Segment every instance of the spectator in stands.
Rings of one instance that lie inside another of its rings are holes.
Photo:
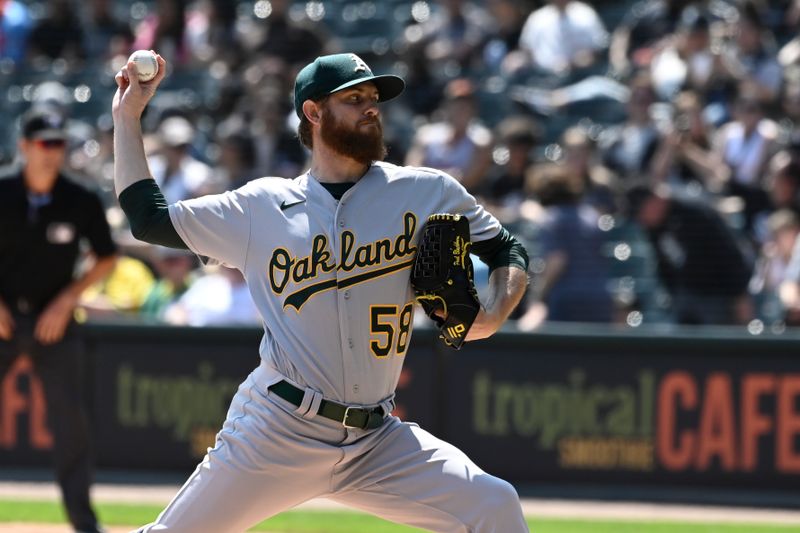
[[[746,85],[755,90],[757,98],[763,102],[773,102],[779,94],[783,77],[782,67],[778,61],[774,37],[764,24],[760,10],[753,2],[745,1],[739,6],[739,18],[733,29],[735,40],[723,51],[723,61],[720,62],[721,70],[720,74],[728,78],[733,86],[741,87]]]
[[[28,57],[34,61],[42,59],[47,60],[64,59],[69,67],[76,67],[87,56],[84,47],[84,39],[83,28],[77,16],[77,11],[70,0],[53,0],[47,4],[47,15],[36,24],[29,35],[28,48]]]
[[[17,0],[0,0],[0,35],[4,36],[0,42],[0,59],[9,59],[19,65],[27,55],[28,38],[33,24],[27,5]]]
[[[527,54],[530,64],[538,71],[562,78],[574,73],[579,73],[594,65],[608,44],[608,34],[599,16],[590,5],[576,0],[550,0],[546,5],[531,13],[522,30],[518,47]]]
[[[772,210],[787,209],[792,211],[800,216],[800,154],[787,151],[781,151],[774,156],[770,162],[767,186],[771,201]]]
[[[191,53],[185,36],[186,22],[187,0],[156,0],[154,9],[147,14],[135,28],[135,40],[132,47],[134,49],[156,50],[171,63],[175,65],[188,65],[191,60]]]
[[[158,246],[153,246],[149,255],[157,277],[146,296],[139,309],[140,316],[149,320],[164,321],[166,310],[173,304],[179,300],[197,278],[195,271],[197,264],[196,256],[185,250]]]
[[[186,14],[185,40],[193,58],[203,64],[208,64],[217,59],[222,59],[233,66],[238,64],[243,53],[241,44],[237,38],[235,28],[238,4],[228,0],[199,0],[192,3]]]
[[[692,0],[642,0],[632,6],[629,12],[613,32],[609,52],[610,62],[616,73],[622,76],[626,76],[637,70],[648,68],[656,50],[662,45],[662,41],[672,35],[677,28],[684,8],[690,4]]]
[[[506,222],[517,216],[517,211],[525,196],[526,174],[533,163],[539,135],[539,126],[530,118],[522,116],[512,116],[501,121],[496,128],[497,145],[493,152],[493,165],[484,184],[477,192],[483,200],[483,204],[488,207],[495,216]]]
[[[774,155],[769,162],[764,186],[768,196],[768,205],[760,212],[755,215],[753,227],[753,232],[755,239],[759,244],[767,241],[772,233],[769,227],[769,220],[772,214],[778,211],[790,211],[800,216],[800,156],[787,150],[782,150]]]
[[[714,26],[723,26],[735,22],[738,16],[734,3],[711,0],[642,0],[632,5],[622,22],[616,27],[612,35],[609,55],[611,64],[615,72],[621,76],[627,76],[639,70],[648,68],[656,52],[673,38],[684,16],[684,10],[690,7],[699,11],[709,22],[714,33]]]
[[[0,380],[20,355],[27,354],[43,384],[49,424],[54,437],[53,451],[56,474],[68,519],[75,530],[94,533],[101,531],[89,499],[92,470],[89,423],[83,396],[83,348],[79,330],[75,327],[74,312],[81,293],[89,286],[105,277],[114,268],[116,249],[99,199],[90,191],[76,184],[65,175],[66,135],[64,116],[50,108],[32,108],[23,117],[18,149],[23,158],[22,165],[11,168],[0,179]],[[82,258],[81,243],[88,240],[90,267],[79,274],[78,265]]]
[[[600,161],[596,142],[581,126],[572,126],[565,131],[560,141],[563,148],[563,161],[566,171],[580,178],[584,187],[583,201],[601,214],[609,214],[617,211],[616,200],[617,177]]]
[[[89,177],[100,196],[105,208],[109,209],[118,208],[118,204],[114,190],[113,181],[113,124],[109,115],[103,115],[97,119],[96,125],[91,131],[90,138],[76,148],[70,156],[70,162],[72,167]],[[126,223],[124,215],[118,220],[108,220],[114,228]]]
[[[442,72],[436,72],[436,68],[428,61],[424,53],[424,47],[417,36],[409,37],[408,34],[413,33],[412,29],[420,30],[418,26],[412,26],[406,30],[405,39],[409,41],[405,45],[402,55],[403,64],[407,65],[406,89],[400,99],[411,111],[413,115],[427,116],[435,112],[441,101],[442,90],[445,83],[440,78]]]
[[[164,119],[159,126],[157,136],[158,145],[157,154],[150,156],[150,165],[154,178],[161,188],[167,201],[171,203],[178,201],[223,191],[225,185],[219,181],[210,166],[194,157],[191,153],[190,147],[194,136],[194,128],[190,121],[183,116],[175,115]]]
[[[270,2],[271,11],[267,17],[257,29],[262,35],[258,39],[255,50],[263,57],[280,62],[286,69],[292,72],[298,71],[305,64],[321,54],[334,52],[328,48],[333,40],[326,33],[320,25],[311,25],[306,22],[298,22],[289,17],[290,0],[274,0]],[[294,75],[290,73],[287,77],[293,79]]]
[[[123,254],[118,259],[113,270],[105,279],[90,286],[81,294],[79,306],[86,314],[86,318],[91,320],[100,319],[131,317],[137,314],[156,281],[152,271],[143,261],[135,257]]]
[[[114,11],[115,2],[111,0],[92,0],[82,4],[81,17],[81,23],[84,29],[84,41],[83,46],[90,60],[99,62],[119,56],[127,58],[134,40],[133,34],[128,23],[117,17]]]
[[[759,302],[759,316],[770,321],[783,320],[786,311],[781,303],[780,296],[781,287],[786,283],[791,283],[789,276],[789,266],[794,248],[800,234],[800,219],[796,212],[784,208],[771,214],[766,221],[768,236],[760,250],[753,276],[750,282],[750,291]]]
[[[735,235],[718,213],[706,204],[686,201],[673,196],[662,186],[637,185],[628,188],[626,195],[627,212],[630,218],[639,223],[646,232],[657,259],[659,278],[670,295],[674,319],[681,324],[744,324],[753,318],[753,305],[747,290],[752,268],[741,249]]]
[[[754,216],[768,207],[769,202],[765,187],[766,172],[769,160],[780,148],[777,123],[765,117],[763,102],[756,92],[743,89],[736,101],[734,109],[734,120],[722,126],[717,133],[713,142],[713,174],[708,177],[707,182],[727,195],[740,197],[744,202],[744,229],[751,231]]]
[[[794,242],[788,266],[779,289],[779,296],[781,304],[784,310],[784,318],[787,326],[795,327],[800,326],[800,238],[796,238]]]
[[[624,123],[607,131],[601,139],[601,150],[604,163],[624,181],[637,180],[649,172],[653,156],[660,142],[660,134],[650,114],[650,109],[655,100],[655,95],[650,76],[645,73],[640,73],[629,82],[630,94],[626,109],[627,117]]]
[[[521,34],[528,15],[526,0],[488,0],[485,5],[495,24],[495,29],[483,48],[483,60],[490,73],[503,70],[509,54],[518,48]]]
[[[800,64],[800,35],[797,31],[800,26],[800,2],[793,1],[784,18],[787,27],[793,29],[794,33],[794,37],[783,45],[780,49],[777,57],[779,62],[784,69],[796,69]]]
[[[301,144],[297,142],[297,137],[294,128],[290,127],[287,117],[295,117],[291,110],[287,100],[274,88],[268,90],[265,86],[257,89],[252,99],[253,105],[252,122],[250,126],[251,135],[256,141],[256,159],[255,166],[256,174],[260,176],[279,176],[291,178],[301,173],[306,163],[307,155],[305,150]]]
[[[227,160],[222,163],[227,167],[236,160],[236,168],[228,168],[229,178],[233,180],[231,187],[245,179],[264,176],[294,177],[303,170],[307,157],[307,152],[297,140],[296,134],[288,119],[290,110],[281,81],[270,75],[258,83],[246,84],[238,88],[230,87],[230,100],[213,117],[220,119],[214,135],[220,145],[230,149],[224,156]]]
[[[494,22],[490,15],[477,3],[464,0],[438,0],[432,4],[430,14],[418,16],[418,22],[404,29],[399,48],[403,61],[407,66],[406,89],[401,101],[411,109],[414,114],[431,115],[441,103],[443,88],[453,78],[471,76],[483,69],[486,56],[482,51],[494,32]],[[488,62],[501,60],[496,57]]]
[[[73,92],[60,82],[53,80],[47,80],[35,85],[32,92],[32,105],[37,107],[41,105],[50,107],[64,114],[68,118],[67,125],[68,129],[74,126],[74,121],[70,120],[70,106],[75,101]]]
[[[214,179],[224,184],[226,189],[235,189],[240,187],[258,176],[255,170],[256,162],[256,142],[246,129],[224,133],[218,141],[219,151],[219,157],[214,168],[218,178]]]
[[[800,79],[791,79],[786,82],[783,88],[781,99],[781,110],[785,119],[788,119],[790,127],[795,129],[795,138],[791,141],[795,144],[800,144],[793,141],[797,141],[796,129],[800,124]]]
[[[589,206],[581,202],[584,189],[582,177],[570,172],[564,165],[546,164],[533,169],[532,186],[534,194],[546,211],[540,231],[540,243],[544,270],[534,276],[528,293],[529,302],[528,309],[518,322],[518,326],[524,330],[535,329],[543,320],[571,322],[611,322],[613,313],[612,299],[608,289],[610,278],[609,262],[603,251],[604,235],[598,226],[598,213]]]
[[[697,93],[692,91],[683,91],[675,99],[670,122],[653,160],[651,177],[656,182],[664,182],[673,187],[687,188],[691,194],[697,195],[708,189],[719,190],[716,166],[718,163],[711,153],[713,130],[703,117],[702,103]],[[712,183],[707,183],[710,178]]]
[[[663,46],[654,51],[654,55],[649,68],[657,94],[663,99],[670,100],[681,90],[693,90],[703,95],[717,79],[716,73],[720,68],[721,56],[713,50],[710,29],[710,22],[707,16],[694,6],[690,6],[683,11],[677,30],[672,39],[665,38]]]
[[[428,63],[430,72],[437,81],[461,77],[469,77],[480,64],[481,52],[485,44],[494,31],[494,25],[491,16],[481,7],[481,3],[464,0],[437,0],[433,4],[433,10],[429,17],[418,24],[407,29],[405,33],[405,44],[409,49],[410,55],[419,59],[410,61],[415,64]]]
[[[201,326],[224,325],[253,325],[260,324],[261,318],[253,302],[248,288],[240,271],[232,268],[220,267],[194,280],[189,288],[172,304],[165,310],[164,317],[167,322],[179,325]]]
[[[476,190],[481,184],[491,164],[492,133],[478,121],[477,96],[473,83],[466,79],[457,79],[449,82],[445,89],[445,99],[441,111],[442,121],[419,127],[406,158],[405,165],[432,167],[449,173],[458,180],[469,190]]]

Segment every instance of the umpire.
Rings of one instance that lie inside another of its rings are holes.
[[[82,368],[82,344],[73,322],[73,312],[83,289],[109,274],[114,265],[116,250],[100,200],[95,194],[67,178],[62,170],[65,160],[67,139],[64,116],[53,108],[33,108],[22,117],[22,135],[18,145],[22,163],[0,175],[0,379],[4,376],[16,358],[23,354],[29,355],[44,387],[49,423],[54,436],[54,454],[56,474],[69,520],[77,532],[101,532],[90,503],[89,490],[92,474],[88,421],[83,401]],[[81,242],[86,239],[95,261],[80,275],[74,275],[81,252]]]

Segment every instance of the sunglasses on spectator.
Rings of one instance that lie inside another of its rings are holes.
[[[44,149],[58,149],[66,147],[66,141],[63,139],[37,139],[33,141],[37,147]]]

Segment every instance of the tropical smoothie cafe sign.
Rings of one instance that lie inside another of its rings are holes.
[[[562,352],[537,353],[533,348],[526,354],[476,350],[460,355],[444,375],[452,375],[447,388],[454,393],[447,411],[452,414],[442,436],[453,440],[484,468],[516,480],[553,480],[632,481],[723,484],[740,480],[756,486],[800,487],[800,365],[785,356],[731,357],[700,357],[680,354],[669,357],[596,356],[590,348],[580,352],[565,348]],[[468,405],[469,409],[456,409],[457,404]],[[456,392],[461,382],[466,392]]]
[[[526,439],[535,452],[553,453],[558,467],[565,469],[694,472],[712,471],[749,473],[765,469],[789,475],[800,474],[800,374],[747,373],[737,377],[721,370],[702,377],[685,370],[673,370],[660,375],[651,370],[642,370],[633,375],[629,384],[611,385],[589,380],[585,369],[572,369],[563,382],[521,383],[494,380],[488,370],[477,372],[472,382],[474,404],[472,426],[476,434],[483,436]]]

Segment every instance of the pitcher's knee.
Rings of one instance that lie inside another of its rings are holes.
[[[521,508],[518,495],[514,487],[506,481],[498,478],[492,478],[491,482],[487,488],[483,501],[483,505],[488,512],[505,512]]]
[[[477,533],[522,533],[528,531],[523,515],[518,495],[514,487],[509,483],[501,479],[487,475],[485,479],[481,479],[481,496],[473,510],[473,520],[468,530]]]

